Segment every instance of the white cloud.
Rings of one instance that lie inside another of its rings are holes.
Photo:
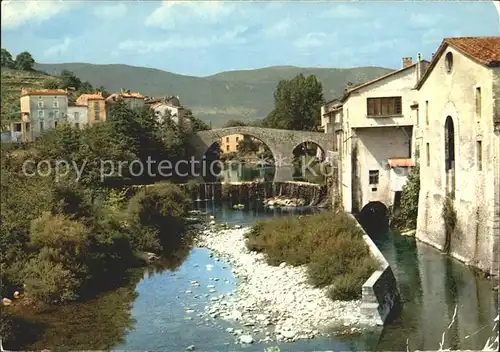
[[[329,10],[324,13],[320,16],[324,18],[347,19],[354,19],[359,18],[364,16],[364,12],[358,8],[356,4],[338,4]]]
[[[370,56],[392,49],[396,48],[401,45],[398,38],[391,38],[393,39],[383,40],[374,41],[359,47],[356,51],[360,54]]]
[[[68,51],[69,47],[73,40],[71,38],[67,37],[66,37],[62,43],[53,46],[44,51],[44,56],[47,57],[52,57],[60,55],[62,55]]]
[[[169,29],[181,24],[192,23],[200,21],[212,23],[216,23],[219,19],[229,15],[236,9],[233,3],[220,1],[163,1],[162,5],[154,11],[146,20],[146,25]]]
[[[433,14],[435,15],[430,14],[414,13],[410,16],[409,23],[415,27],[422,28],[428,28],[433,27],[440,21],[441,17],[439,14]]]
[[[97,17],[105,20],[114,19],[120,18],[126,15],[128,10],[126,5],[123,3],[120,3],[116,4],[106,5],[100,6],[94,9],[94,15]]]
[[[32,21],[40,22],[48,19],[56,15],[66,11],[73,7],[78,2],[68,1],[39,1],[31,0],[27,1],[19,0],[12,0],[8,1],[2,1],[1,6],[1,25],[2,29],[9,28],[15,28],[22,24]]]
[[[337,38],[337,33],[332,33],[328,35],[326,33],[318,32],[311,32],[300,38],[294,41],[293,44],[297,49],[302,50],[306,50],[318,47],[325,45],[331,45]]]
[[[266,38],[276,38],[285,36],[289,31],[293,27],[294,23],[291,19],[287,18],[285,18],[264,29],[263,34]]]
[[[149,41],[137,40],[127,40],[122,42],[118,45],[118,49],[126,51],[133,51],[142,54],[167,51],[171,49],[198,49],[207,48],[219,44],[244,44],[247,40],[239,36],[247,30],[247,27],[241,26],[225,32],[220,35],[213,35],[209,37],[181,36],[173,36],[166,40]]]

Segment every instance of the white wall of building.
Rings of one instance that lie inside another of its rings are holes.
[[[492,266],[493,256],[494,228],[499,216],[495,201],[498,197],[499,137],[493,130],[494,101],[493,78],[500,75],[498,68],[487,68],[473,61],[452,48],[448,47],[419,91],[420,125],[418,129],[422,136],[422,148],[420,153],[421,175],[421,184],[417,230],[417,238],[441,249],[445,244],[445,225],[441,213],[446,192],[444,124],[448,115],[452,117],[455,130],[455,168],[456,188],[454,204],[458,215],[458,229],[451,240],[451,255],[488,271]],[[476,87],[481,87],[481,118],[476,117]],[[448,51],[453,55],[453,70],[448,74],[445,65],[445,56]],[[477,141],[482,143],[482,170],[479,169]],[[429,124],[426,123],[425,109],[428,101]],[[429,146],[429,158],[427,154],[427,142]]]
[[[70,106],[68,107],[67,118],[67,122],[72,126],[77,126],[81,129],[83,129],[88,123],[88,108],[85,106]]]
[[[415,112],[412,106],[417,99],[417,92],[414,88],[417,82],[418,64],[406,69],[352,92],[344,102],[342,114],[342,128],[343,132],[341,153],[342,157],[341,173],[342,203],[345,211],[353,211],[353,180],[352,176],[353,148],[357,145],[357,173],[359,181],[358,188],[354,190],[360,209],[370,201],[381,201],[387,206],[392,204],[393,196],[390,191],[390,168],[386,166],[389,158],[412,158],[414,148],[412,144],[411,155],[409,143],[413,143],[411,126],[415,124]],[[367,116],[367,98],[397,97],[401,96],[401,116],[395,117],[380,117],[372,118]],[[369,184],[369,170],[379,170],[379,184],[374,192]]]

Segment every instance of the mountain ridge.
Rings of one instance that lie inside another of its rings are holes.
[[[214,127],[219,127],[229,120],[235,120],[250,121],[263,118],[272,110],[274,103],[273,93],[280,79],[290,79],[301,73],[305,75],[315,74],[322,83],[326,101],[341,95],[347,82],[361,83],[375,78],[394,70],[381,67],[331,68],[302,67],[285,65],[281,66],[271,66],[257,69],[226,71],[203,77],[185,75],[148,67],[135,66],[124,64],[93,64],[78,62],[74,63],[44,64],[36,63],[34,68],[52,75],[57,75],[64,69],[72,71],[83,81],[88,81],[95,87],[104,86],[109,92],[118,91],[123,88],[151,96],[178,95],[182,104],[192,110],[195,116],[205,121],[210,121]]]

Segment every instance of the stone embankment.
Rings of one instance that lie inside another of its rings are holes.
[[[213,318],[219,318],[234,322],[243,328],[239,329],[228,328],[228,332],[232,333],[240,343],[251,343],[258,340],[268,342],[277,340],[290,342],[302,339],[309,339],[322,335],[327,335],[333,331],[345,333],[352,333],[368,327],[376,325],[375,321],[364,319],[361,313],[361,301],[332,301],[326,295],[326,289],[315,288],[308,284],[305,267],[293,267],[283,263],[278,267],[267,265],[263,254],[249,251],[246,247],[244,234],[249,228],[222,230],[209,229],[202,232],[198,239],[198,245],[212,250],[217,259],[228,262],[232,267],[233,273],[238,280],[237,290],[212,299],[204,314]]]

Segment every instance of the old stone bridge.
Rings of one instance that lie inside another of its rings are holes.
[[[236,134],[240,134],[253,137],[264,143],[271,151],[275,160],[275,173],[274,182],[280,182],[293,180],[293,150],[298,146],[305,142],[312,142],[318,145],[322,149],[324,156],[329,155],[336,159],[336,153],[333,153],[333,136],[330,134],[315,132],[275,129],[245,126],[232,127],[202,131],[195,134],[190,138],[189,143],[192,149],[192,154],[196,161],[202,162],[203,156],[210,146],[216,143],[220,143],[221,139],[226,136]]]

